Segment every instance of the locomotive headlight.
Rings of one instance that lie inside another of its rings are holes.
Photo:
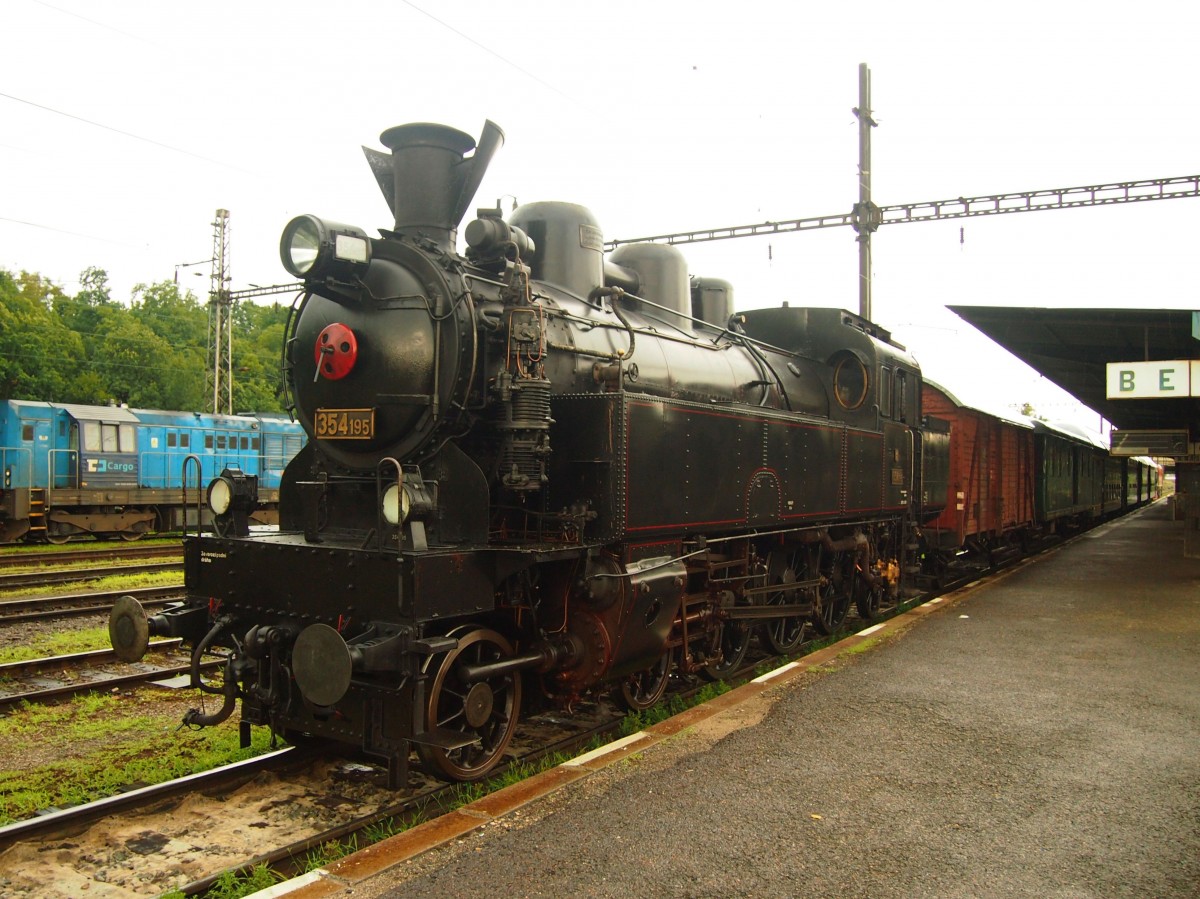
[[[386,522],[395,527],[406,520],[410,511],[410,498],[408,492],[398,484],[392,483],[384,492],[382,499],[382,513]]]
[[[249,531],[249,516],[257,504],[257,475],[247,475],[238,468],[226,467],[207,487],[207,503],[212,516],[212,525],[218,536],[245,536]]]
[[[232,503],[235,489],[229,479],[218,477],[211,482],[208,488],[208,505],[214,515],[226,515]]]
[[[348,279],[361,272],[370,261],[370,240],[361,228],[323,220],[311,215],[304,215],[293,219],[284,229],[280,244],[280,254],[284,267],[292,274],[300,278],[333,276]]]

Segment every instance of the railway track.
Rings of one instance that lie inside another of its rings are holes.
[[[198,792],[232,789],[258,774],[278,767],[293,750],[289,747],[262,756],[154,785],[135,787],[120,793],[67,809],[50,809],[35,817],[0,826],[0,852],[19,842],[75,831],[105,816],[139,811],[169,800],[176,799]]]
[[[190,671],[190,654],[181,650],[178,638],[152,642],[146,660],[135,663],[121,662],[112,650],[97,650],[0,664],[0,710],[24,703],[45,703],[95,691],[105,692],[118,688],[136,686],[185,675]],[[202,663],[201,670],[212,670],[222,663],[217,660]]]
[[[314,848],[330,843],[361,845],[368,831],[378,831],[381,823],[395,818],[416,823],[422,816],[433,816],[460,797],[462,787],[445,785],[414,770],[412,795],[399,798],[382,790],[387,774],[382,767],[321,761],[310,775],[292,773],[240,789],[237,807],[246,809],[244,820],[231,815],[232,800],[226,788],[202,786],[210,780],[186,780],[159,793],[132,791],[125,807],[138,834],[162,834],[162,844],[220,841],[191,833],[197,825],[191,823],[186,841],[168,839],[172,826],[170,813],[160,818],[145,809],[167,796],[188,796],[189,814],[208,818],[222,832],[254,827],[254,845],[275,845],[273,849],[248,859],[244,840],[229,848],[227,856],[212,851],[208,870],[181,888],[186,895],[200,895],[227,871],[247,872],[262,864],[289,876],[302,870]],[[603,734],[615,734],[624,714],[606,698],[586,709],[575,709],[569,719],[549,712],[525,719],[510,748],[510,766],[525,766],[546,753],[576,751]],[[49,820],[0,827],[0,848],[28,842],[33,859],[47,859],[54,833],[74,832],[88,821],[126,813],[107,805],[53,813]],[[979,578],[978,573],[968,572],[882,613],[870,623],[880,621]],[[263,810],[285,804],[293,809],[288,818],[311,817],[314,824],[301,835],[281,824],[278,829],[265,822]],[[145,881],[148,869],[179,869],[179,864],[162,846],[148,855],[136,855],[136,878]],[[756,669],[784,664],[787,659],[759,655],[729,679],[736,681],[752,678]],[[865,626],[853,614],[837,635],[805,643],[799,657]],[[88,837],[72,836],[69,865],[76,871],[87,853]],[[685,692],[699,690],[703,682],[698,677],[672,678]],[[207,801],[196,793],[221,791],[208,813],[197,808]],[[113,843],[114,833],[107,831],[95,837],[103,845]],[[19,847],[6,854],[10,864],[20,864]],[[102,875],[111,881],[115,873],[111,866]],[[330,813],[298,811],[309,807]],[[0,878],[7,876],[0,858]],[[987,575],[1009,565],[989,569]]]
[[[393,819],[415,822],[440,815],[462,801],[461,788],[415,773],[412,792],[399,794],[382,789],[386,770],[322,757],[319,746],[291,749],[151,787],[134,787],[124,793],[73,808],[49,810],[46,814],[0,827],[0,882],[21,885],[22,872],[37,868],[37,878],[49,896],[73,895],[81,872],[91,878],[102,867],[100,879],[117,888],[156,882],[158,892],[179,887],[177,874],[198,843],[204,843],[207,871],[181,887],[186,895],[197,895],[210,888],[223,873],[265,865],[288,875],[302,871],[308,854],[329,843],[369,843],[366,833]],[[611,706],[598,706],[569,721],[552,716],[534,716],[514,749],[522,762],[550,753],[568,753],[616,727],[622,718]],[[117,872],[109,861],[115,853],[124,857],[126,871]],[[247,845],[274,847],[248,858]],[[37,854],[36,866],[25,866],[25,852]],[[186,822],[181,823],[176,808],[187,802]],[[252,844],[244,835],[254,833]]]
[[[310,855],[326,844],[364,845],[374,840],[369,835],[394,819],[413,824],[439,815],[462,802],[463,785],[445,784],[415,768],[408,796],[386,791],[386,767],[327,760],[313,754],[314,770],[288,772],[285,780],[272,760],[252,769],[235,765],[229,773],[221,769],[208,776],[192,776],[151,789],[134,789],[119,797],[48,814],[0,828],[0,852],[17,843],[26,843],[44,859],[57,834],[74,834],[94,821],[127,818],[140,836],[163,834],[162,845],[146,856],[135,849],[129,878],[147,879],[149,869],[169,870],[179,865],[168,846],[181,853],[202,837],[195,832],[197,816],[207,819],[222,831],[255,830],[254,844],[274,847],[247,858],[244,842],[231,850],[228,858],[179,888],[187,895],[200,895],[227,872],[246,873],[263,864],[287,877],[303,872]],[[626,712],[606,696],[572,711],[570,718],[552,710],[526,718],[510,746],[508,763],[492,775],[499,781],[507,768],[528,768],[541,758],[576,754],[599,741],[617,736]],[[284,788],[289,793],[285,803],[292,809],[286,821],[311,817],[318,822],[299,835],[284,822],[277,829],[264,820],[263,809],[279,805]],[[171,810],[159,814],[152,809],[167,802],[172,810],[185,797],[189,807],[188,840],[167,839],[173,826]],[[69,866],[73,871],[87,864],[89,837],[72,836]],[[698,676],[674,678],[673,697],[694,694],[710,682]],[[753,678],[756,668],[783,660],[759,656],[730,676],[738,683]],[[251,783],[250,769],[270,779]],[[111,832],[96,835],[96,841],[112,842]],[[10,865],[19,863],[21,857],[6,853]],[[238,801],[231,800],[230,791],[240,787]],[[328,814],[298,810],[324,808]],[[0,878],[8,876],[0,859]],[[111,866],[104,875],[113,883]]]
[[[174,598],[182,596],[184,589],[183,584],[156,587],[132,588],[109,591],[89,591],[40,597],[26,597],[0,601],[0,626],[16,623],[95,615],[108,615],[116,599],[125,595],[135,596],[144,606],[160,606]]]
[[[182,550],[179,543],[165,545],[135,546],[125,544],[106,549],[30,552],[26,551],[14,552],[0,552],[0,570],[46,565],[51,566],[77,562],[98,561],[115,558],[127,560],[164,558],[173,559],[182,559]]]
[[[182,570],[182,560],[167,562],[149,562],[107,566],[92,568],[70,568],[50,570],[27,571],[0,574],[0,591],[38,587],[56,584],[80,582],[115,576],[125,576]]]

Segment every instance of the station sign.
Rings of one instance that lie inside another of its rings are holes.
[[[1108,363],[1106,367],[1106,399],[1134,399],[1200,396],[1200,360],[1164,360],[1160,361]]]

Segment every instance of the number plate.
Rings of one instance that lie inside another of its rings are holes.
[[[324,439],[370,440],[374,438],[374,409],[317,409],[314,424],[316,438]]]

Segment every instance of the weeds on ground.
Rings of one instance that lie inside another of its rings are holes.
[[[143,702],[119,695],[91,693],[58,705],[24,704],[19,713],[0,719],[0,742],[9,758],[17,759],[46,745],[87,747],[88,755],[79,758],[61,754],[45,765],[0,772],[0,825],[20,820],[50,807],[66,807],[106,797],[132,784],[154,784],[262,754],[269,750],[269,735],[262,728],[255,731],[251,748],[241,749],[236,723],[199,730],[180,730],[178,711],[147,710]]]
[[[242,874],[232,871],[227,871],[221,874],[203,895],[205,899],[241,899],[261,890],[272,887],[286,879],[284,875],[274,871],[265,865],[259,865],[246,874]],[[158,899],[187,899],[185,892],[175,889],[162,894]]]
[[[111,648],[108,628],[105,626],[60,633],[39,635],[20,645],[0,648],[0,664],[24,661],[50,656],[77,653]]]
[[[842,651],[840,654],[846,656],[851,656],[863,653],[875,648],[880,642],[879,638],[875,636],[871,636],[865,638],[860,642]]]
[[[718,681],[706,685],[691,697],[673,696],[666,702],[661,702],[643,711],[631,711],[626,714],[618,729],[622,736],[629,736],[696,706],[701,705],[731,690],[731,685],[725,681]]]
[[[0,599],[10,599],[47,596],[90,591],[114,591],[177,585],[181,583],[182,575],[180,571],[159,571],[133,575],[115,575],[94,579],[68,583],[59,583],[36,588],[23,587],[0,591]]]

